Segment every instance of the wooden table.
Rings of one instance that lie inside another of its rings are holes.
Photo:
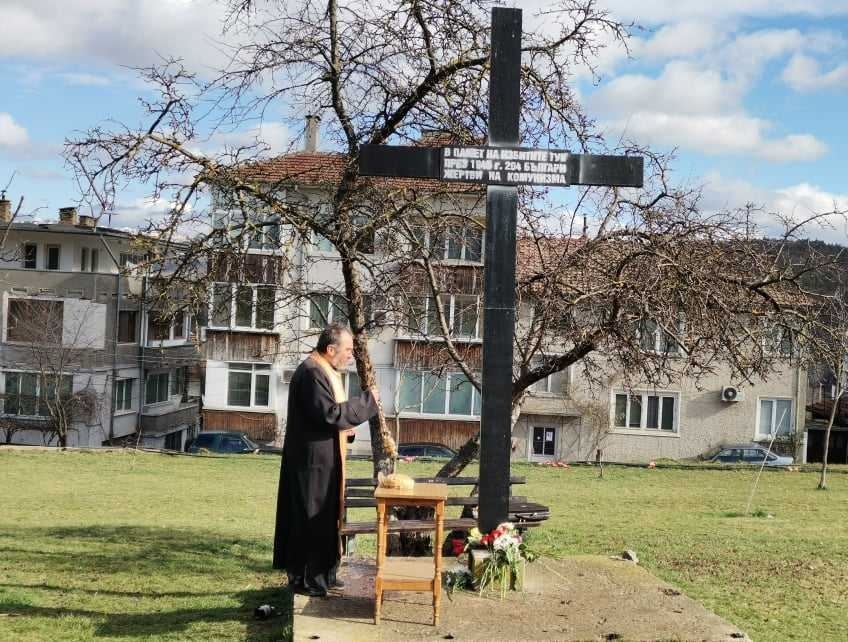
[[[378,524],[377,537],[377,572],[375,584],[375,624],[379,624],[384,592],[388,590],[432,592],[433,598],[433,625],[438,625],[441,585],[441,573],[442,557],[441,553],[444,525],[444,509],[448,491],[448,485],[439,483],[416,483],[412,490],[387,489],[378,487],[374,494],[377,505]],[[386,558],[387,522],[387,512],[391,506],[415,506],[432,508],[435,512],[435,537],[433,541],[434,559],[426,558]]]

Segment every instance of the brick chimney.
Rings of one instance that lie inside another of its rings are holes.
[[[11,201],[6,199],[5,192],[0,193],[0,222],[4,223],[8,223],[11,221],[12,215]]]
[[[62,223],[72,225],[78,225],[78,213],[76,207],[63,207],[59,209],[59,221]]]
[[[81,215],[79,218],[79,226],[89,228],[95,228],[96,222],[94,217],[85,215]]]
[[[306,125],[304,141],[304,151],[309,152],[317,152],[318,147],[319,129],[321,118],[317,115],[306,115]]]

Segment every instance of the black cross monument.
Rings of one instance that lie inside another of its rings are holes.
[[[490,92],[489,99],[489,140],[487,146],[451,146],[439,148],[369,145],[360,146],[360,174],[370,176],[427,178],[487,185],[484,280],[484,335],[483,344],[479,519],[481,531],[486,532],[507,520],[510,489],[511,411],[515,309],[515,274],[517,207],[517,185],[569,186],[578,185],[641,187],[643,182],[643,158],[634,156],[580,155],[565,151],[519,148],[519,131],[522,10],[496,7],[492,11]]]

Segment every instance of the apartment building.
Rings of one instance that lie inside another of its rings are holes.
[[[57,222],[13,222],[11,201],[0,198],[0,231],[3,241],[0,251],[0,295],[3,299],[0,320],[0,442],[21,444],[58,445],[64,432],[66,446],[92,447],[129,442],[140,446],[181,449],[187,437],[198,429],[200,378],[195,325],[190,311],[164,315],[145,302],[151,280],[137,266],[145,263],[130,232],[99,226],[93,217],[79,215],[75,208],[61,208]]]
[[[633,384],[628,372],[612,378],[602,390],[588,385],[573,367],[532,385],[513,433],[513,458],[532,461],[594,459],[599,449],[606,461],[643,462],[653,459],[694,457],[721,443],[790,438],[803,423],[806,390],[805,373],[787,362],[780,371],[752,386],[732,379],[728,369],[698,380],[681,379],[662,389]],[[205,428],[241,430],[263,439],[284,433],[288,377],[313,346],[318,332],[328,322],[346,319],[340,259],[328,241],[314,236],[306,241],[274,242],[251,241],[243,248],[246,256],[273,256],[287,267],[278,274],[279,280],[224,280],[214,285],[206,349]],[[481,397],[445,352],[434,303],[420,265],[412,261],[396,268],[405,270],[405,311],[399,312],[395,304],[384,326],[377,323],[369,335],[370,352],[389,425],[399,443],[434,442],[457,448],[479,430]],[[469,367],[480,372],[482,344],[483,229],[486,207],[479,193],[453,194],[452,204],[433,203],[434,211],[461,203],[467,221],[479,221],[439,230],[409,222],[419,245],[427,249],[446,286],[441,297],[451,337]],[[315,121],[307,125],[307,148],[257,165],[255,177],[274,185],[287,200],[320,208],[326,205],[343,171],[344,156],[317,151]],[[222,202],[217,204],[214,219],[220,227],[245,222]],[[368,426],[358,428],[353,452],[370,453]],[[660,335],[645,335],[646,349],[665,349]],[[349,392],[360,388],[355,371],[345,375]],[[387,179],[386,187],[410,187],[412,179]],[[374,264],[381,263],[379,238],[373,239]],[[296,239],[278,229],[273,239]],[[371,275],[363,272],[362,279],[368,292]],[[370,315],[380,315],[380,305],[374,301]]]

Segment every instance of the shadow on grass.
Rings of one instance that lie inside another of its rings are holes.
[[[7,623],[20,618],[41,618],[80,617],[90,621],[94,637],[142,638],[186,634],[185,639],[194,637],[188,630],[199,623],[220,633],[229,621],[245,632],[243,638],[234,631],[226,639],[243,639],[250,642],[292,640],[292,595],[281,585],[282,575],[270,567],[269,543],[202,531],[131,526],[103,526],[60,528],[0,528],[0,555],[3,580],[0,584],[0,614],[8,617]],[[279,615],[263,621],[254,619],[254,609],[263,603],[275,606]],[[34,583],[32,577],[50,577],[50,582]],[[45,632],[62,624],[44,624]],[[244,590],[249,584],[258,588]]]

